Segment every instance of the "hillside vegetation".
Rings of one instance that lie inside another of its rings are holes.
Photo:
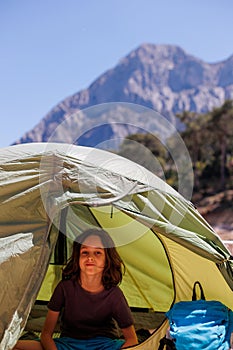
[[[177,115],[184,126],[184,130],[180,132],[182,138],[190,155],[193,168],[194,180],[194,188],[193,190],[194,198],[198,195],[203,197],[227,190],[233,189],[233,100],[226,100],[220,108],[215,108],[211,111],[205,114],[200,114],[192,112],[184,112]],[[159,161],[164,173],[166,180],[172,187],[176,188],[178,180],[178,174],[176,174],[176,165],[168,151],[169,147],[164,146],[160,141],[159,135],[147,134],[136,134],[127,136],[121,145],[119,154],[129,158],[134,161],[146,167],[152,171],[150,158],[151,153]],[[145,146],[145,150],[151,151],[143,154],[138,150],[138,144]],[[167,144],[171,144],[174,149],[176,146],[175,141],[172,136],[167,140]]]
[[[218,108],[214,108],[210,112],[203,114],[185,111],[177,116],[184,125],[184,129],[180,134],[185,143],[191,158],[193,168],[194,180],[193,194],[191,199],[200,212],[221,236],[225,240],[233,240],[233,133],[233,100],[227,100]],[[121,145],[119,153],[124,156],[146,167],[153,172],[155,172],[151,158],[151,154],[158,160],[163,170],[166,181],[173,187],[177,189],[178,179],[177,169],[171,156],[164,145],[159,141],[159,137],[151,134],[135,134],[127,137]],[[138,147],[139,143],[146,147],[143,154],[142,149]],[[233,254],[233,245],[229,246]],[[172,138],[167,141],[172,143]],[[174,143],[172,147],[177,147]]]

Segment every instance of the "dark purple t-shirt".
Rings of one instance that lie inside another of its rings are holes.
[[[118,286],[112,288],[108,290],[104,290],[99,293],[91,293],[83,289],[77,281],[73,280],[66,280],[59,282],[48,304],[48,308],[53,311],[61,311],[61,336],[70,337],[80,339],[87,339],[99,336],[103,336],[113,338],[117,337],[113,318],[121,329],[131,326],[133,324],[133,320],[131,312],[127,302],[122,292]]]

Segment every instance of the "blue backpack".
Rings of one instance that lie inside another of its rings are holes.
[[[210,350],[230,350],[230,342],[231,334],[233,331],[233,311],[219,301],[211,300],[209,301],[205,300],[203,289],[199,281],[194,282],[192,301],[183,301],[175,303],[171,309],[166,313],[170,326],[170,335],[174,344],[174,349],[181,350],[203,350],[201,349]],[[196,286],[199,286],[201,293],[201,299],[197,301],[196,292]]]

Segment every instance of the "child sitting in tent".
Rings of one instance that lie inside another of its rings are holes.
[[[13,350],[47,350],[86,349],[88,344],[88,349],[119,350],[138,343],[136,334],[130,309],[124,296],[118,285],[122,279],[122,269],[123,263],[116,249],[112,240],[106,231],[98,229],[89,229],[79,236],[73,244],[72,256],[63,270],[63,280],[59,282],[49,302],[47,315],[41,335],[40,340],[19,340]],[[53,338],[53,333],[59,317],[61,314],[61,334],[60,338]],[[113,319],[117,322],[122,331],[124,339],[117,339]]]

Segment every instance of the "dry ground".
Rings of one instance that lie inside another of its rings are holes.
[[[206,197],[205,198],[197,199],[196,204],[194,200],[194,202],[198,210],[213,228],[223,241],[228,241],[228,243],[225,243],[228,248],[233,256],[233,190],[229,190],[224,192],[223,192]]]

